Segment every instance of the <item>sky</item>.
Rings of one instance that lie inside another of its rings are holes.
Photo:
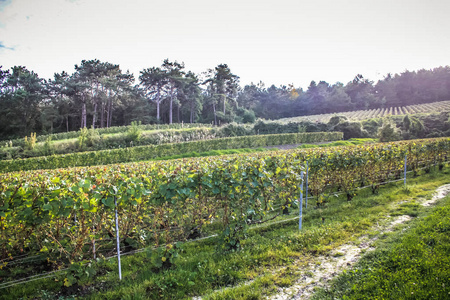
[[[382,78],[388,73],[399,73],[409,70],[429,69],[450,64],[450,0],[272,0],[126,0],[0,0],[0,65],[5,69],[18,65],[25,66],[45,79],[52,78],[54,73],[64,71],[73,74],[75,64],[80,64],[82,60],[97,59],[120,65],[123,71],[129,70],[137,78],[142,69],[161,65],[164,59],[185,63],[186,69],[198,73],[203,72],[220,64],[227,63],[232,72],[240,77],[241,85],[262,81],[267,85],[292,85],[306,89],[312,80],[317,81],[324,80],[331,84],[338,82],[347,83],[358,74],[375,81]]]

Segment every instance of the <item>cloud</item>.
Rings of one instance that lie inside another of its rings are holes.
[[[0,12],[3,12],[5,8],[11,4],[12,2],[12,0],[0,0]],[[0,23],[0,28],[4,28],[5,26],[5,22],[4,24],[1,20]]]
[[[9,50],[15,51],[13,50],[16,50],[12,47],[8,47],[4,45],[2,41],[0,41],[0,50],[4,49]]]
[[[0,11],[3,11],[5,7],[11,4],[12,2],[12,0],[0,0]]]

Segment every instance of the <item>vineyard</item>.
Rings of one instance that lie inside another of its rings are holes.
[[[154,124],[138,125],[136,126],[139,130],[144,131],[163,131],[189,129],[204,129],[213,127],[209,124],[188,124],[190,123],[183,124],[178,123],[174,124]],[[38,135],[36,138],[36,143],[43,143],[47,140],[56,141],[79,138],[83,131],[71,131],[69,132],[65,132],[59,133]],[[96,128],[96,133],[100,135],[106,135],[123,134],[134,127],[131,125],[127,126],[114,126],[106,128]],[[23,146],[25,145],[23,137],[18,139],[0,141],[0,146]]]
[[[208,158],[197,158],[157,162],[149,162],[67,169],[44,170],[0,174],[0,256],[2,267],[1,274],[2,282],[13,280],[24,275],[9,273],[18,260],[31,257],[39,262],[40,267],[36,272],[62,269],[71,264],[113,255],[115,251],[115,209],[117,209],[121,247],[127,251],[151,247],[158,247],[161,266],[170,267],[177,254],[177,243],[215,233],[219,235],[217,242],[222,251],[237,250],[248,226],[269,221],[297,206],[302,172],[308,171],[308,189],[314,200],[310,206],[322,207],[326,204],[328,195],[335,193],[343,193],[347,201],[352,201],[359,187],[368,186],[375,194],[383,182],[401,179],[406,161],[406,167],[416,175],[419,169],[429,170],[433,165],[441,170],[448,159],[450,139],[444,138],[327,149],[313,149],[270,152],[247,155],[236,155]]]
[[[41,169],[49,169],[70,167],[99,165],[130,162],[154,159],[196,151],[198,152],[223,149],[237,149],[251,147],[275,146],[289,144],[325,142],[339,140],[343,138],[342,132],[314,132],[309,133],[274,134],[210,139],[180,143],[168,143],[159,145],[137,146],[133,147],[116,149],[75,153],[9,160],[0,160],[0,173],[5,172]]]
[[[327,123],[331,117],[338,115],[340,116],[344,116],[353,121],[359,121],[374,118],[381,118],[389,116],[402,115],[425,113],[434,113],[446,111],[450,111],[450,101],[442,101],[438,102],[423,104],[411,105],[399,107],[382,108],[366,110],[362,110],[346,112],[342,112],[326,114],[303,116],[296,117],[292,118],[287,118],[278,120],[278,121],[287,123],[290,122],[307,121],[314,122]]]

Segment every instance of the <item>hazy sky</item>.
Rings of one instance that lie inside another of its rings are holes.
[[[165,58],[185,62],[186,69],[199,73],[222,63],[227,63],[234,74],[240,76],[242,85],[262,81],[267,85],[293,84],[306,89],[311,80],[346,83],[359,73],[372,80],[380,79],[389,72],[398,73],[407,70],[429,69],[450,64],[450,0],[321,0],[291,0],[229,0],[225,1],[201,0],[0,0],[0,65],[7,69],[15,65],[23,65],[45,78],[53,77],[53,73],[64,70],[73,74],[75,64],[80,64],[81,60],[95,58],[120,65],[122,70],[130,70],[137,78],[141,69],[160,65]]]

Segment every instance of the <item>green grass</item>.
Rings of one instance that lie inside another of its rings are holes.
[[[450,199],[448,195],[438,207],[434,208],[431,213],[423,212],[410,224],[411,228],[407,233],[399,232],[380,242],[376,251],[367,254],[352,270],[345,272],[333,281],[332,285],[328,288],[319,290],[313,299],[450,299]]]
[[[242,241],[243,250],[237,252],[223,253],[218,251],[216,238],[183,244],[183,251],[175,261],[175,267],[167,270],[157,270],[150,252],[122,257],[123,280],[118,282],[117,263],[115,259],[101,263],[97,268],[97,276],[81,281],[79,286],[63,287],[64,277],[53,279],[44,279],[1,291],[5,299],[33,298],[58,299],[72,295],[82,296],[88,299],[182,299],[194,296],[205,296],[205,299],[258,299],[276,292],[277,288],[292,285],[301,275],[299,267],[315,260],[318,255],[327,255],[331,250],[360,236],[371,232],[374,225],[388,221],[384,217],[401,209],[420,215],[423,208],[417,207],[402,206],[404,199],[412,202],[421,195],[429,197],[434,189],[450,180],[449,168],[445,168],[443,172],[433,172],[408,181],[408,190],[404,189],[401,183],[385,185],[378,195],[372,195],[369,189],[360,190],[355,198],[349,203],[342,197],[331,199],[326,208],[314,209],[314,201],[310,200],[308,209],[304,210],[303,231],[298,231],[298,219],[291,219],[297,215],[297,211],[292,211],[293,215],[278,217],[275,221],[287,220],[282,223],[257,225],[247,232],[247,238]]]
[[[239,149],[233,149],[217,150],[213,150],[197,153],[199,152],[190,152],[178,155],[167,156],[155,159],[153,160],[166,160],[183,158],[200,157],[227,155],[235,154],[250,153],[269,151],[275,151],[278,149],[276,148],[272,148],[268,149],[264,148],[241,148]]]
[[[367,138],[353,138],[351,139],[342,141],[338,141],[326,143],[318,144],[303,144],[297,147],[298,148],[310,148],[329,147],[342,146],[361,145],[371,143],[378,143],[377,139]]]

